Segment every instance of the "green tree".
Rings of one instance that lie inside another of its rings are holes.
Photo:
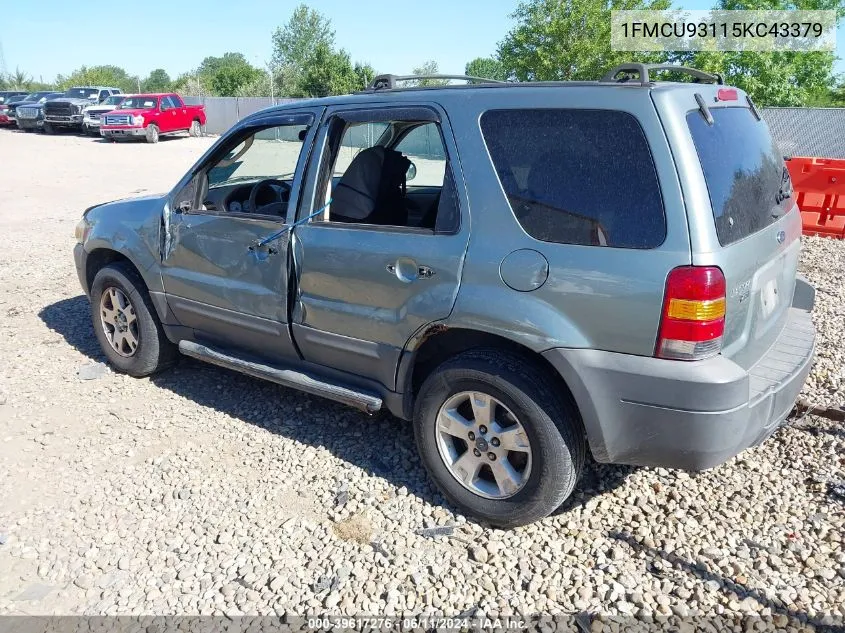
[[[241,88],[255,81],[260,75],[261,71],[250,64],[241,52],[227,52],[222,57],[209,56],[204,59],[194,74],[201,86],[206,86],[211,93],[216,96],[237,96]]]
[[[478,57],[467,63],[465,67],[465,75],[498,80],[504,80],[507,78],[503,66],[499,60],[493,57]]]
[[[439,68],[438,63],[434,60],[428,60],[419,66],[412,69],[412,75],[432,75],[439,74]],[[421,79],[407,82],[410,85],[423,87],[430,86],[437,86],[449,84],[448,80],[442,79]]]
[[[278,69],[281,91],[287,96],[302,96],[303,90],[302,80],[306,71],[310,71],[313,79],[316,75],[311,67],[319,51],[322,56],[322,61],[327,61],[326,51],[333,52],[335,34],[331,27],[331,21],[320,13],[304,4],[300,4],[296,7],[287,23],[276,29],[272,37],[273,43],[273,66]],[[330,69],[323,69],[323,75]]]
[[[63,90],[75,86],[104,86],[120,88],[123,92],[132,93],[138,91],[139,77],[129,75],[125,69],[112,65],[91,66],[83,66],[67,76],[59,75],[56,80],[57,86]]]
[[[512,17],[518,22],[498,46],[498,56],[506,78],[521,80],[596,80],[614,66],[627,61],[659,62],[667,59],[663,53],[636,53],[612,51],[610,45],[611,10],[666,9],[670,6],[670,0],[553,0],[527,0],[520,3]]]
[[[349,54],[345,50],[333,51],[329,45],[324,43],[319,45],[315,51],[311,62],[305,70],[300,82],[300,90],[308,97],[319,97],[338,94],[346,94],[363,89],[374,74],[371,67],[358,64],[352,65]]]
[[[171,90],[172,81],[167,72],[163,69],[159,68],[151,71],[147,78],[142,81],[142,91],[149,93],[166,92]]]
[[[781,106],[796,106],[823,105],[832,97],[830,92],[835,80],[833,69],[836,58],[834,53],[818,51],[805,52],[791,51],[765,52],[746,51],[734,52],[712,52],[706,51],[673,56],[674,60],[711,72],[719,72],[727,83],[739,87],[748,92],[758,105]],[[840,18],[845,14],[845,3],[841,0],[719,0],[716,10],[783,10],[792,9],[815,10],[834,10]]]

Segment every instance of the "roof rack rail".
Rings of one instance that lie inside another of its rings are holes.
[[[508,83],[503,81],[473,76],[463,75],[435,74],[413,75],[400,75],[384,74],[376,76],[368,86],[366,90],[383,90],[396,88],[396,83],[402,81],[428,79],[463,80],[479,83]]]
[[[668,64],[647,64],[632,62],[619,65],[608,72],[600,79],[600,83],[623,83],[630,80],[632,74],[636,74],[642,86],[650,85],[651,81],[649,73],[656,71],[671,71],[689,74],[695,78],[693,82],[698,83],[724,84],[722,75],[707,73],[696,69],[678,65]]]

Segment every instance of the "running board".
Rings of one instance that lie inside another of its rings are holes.
[[[178,346],[181,353],[196,359],[295,389],[314,395],[321,396],[356,408],[370,414],[377,412],[382,408],[382,400],[379,396],[337,384],[326,382],[311,375],[290,369],[281,368],[235,357],[210,347],[182,339]]]

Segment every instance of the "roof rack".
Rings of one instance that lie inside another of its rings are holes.
[[[376,76],[368,86],[366,90],[384,90],[396,88],[396,83],[402,81],[426,79],[459,80],[464,80],[479,83],[508,83],[503,81],[473,76],[463,75],[434,74],[414,75],[400,75],[385,74]]]
[[[724,84],[722,76],[718,74],[711,74],[696,69],[678,65],[668,64],[647,64],[632,62],[619,65],[611,70],[600,79],[600,83],[624,83],[631,80],[631,74],[636,74],[641,85],[645,86],[651,83],[649,73],[656,71],[665,71],[685,73],[694,77],[694,83]]]

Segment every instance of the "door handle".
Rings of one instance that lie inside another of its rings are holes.
[[[278,249],[274,247],[268,245],[261,240],[257,240],[248,246],[248,251],[252,252],[256,252],[260,251],[265,252],[269,255],[274,255],[279,253]]]
[[[424,265],[419,265],[411,259],[406,257],[401,257],[396,260],[396,263],[387,264],[386,269],[389,274],[394,275],[401,281],[405,283],[410,283],[418,279],[425,279],[430,278],[436,273],[433,269]]]

